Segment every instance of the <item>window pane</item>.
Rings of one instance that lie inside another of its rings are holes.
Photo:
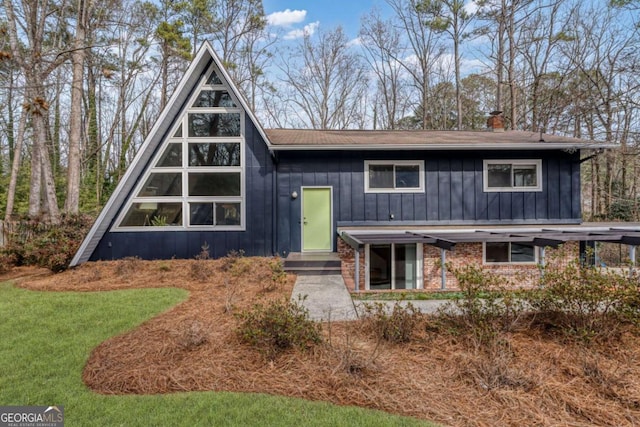
[[[369,273],[369,279],[370,289],[391,289],[391,244],[386,245],[371,245],[369,253],[370,262]]]
[[[189,143],[189,166],[240,166],[240,143]]]
[[[485,249],[485,261],[488,263],[504,263],[509,262],[509,243],[503,242],[487,242]]]
[[[489,164],[487,167],[487,175],[488,179],[487,186],[491,188],[492,187],[511,187],[511,164]]]
[[[182,203],[160,203],[150,202],[148,203],[133,203],[120,225],[122,227],[153,226],[178,226],[182,225]]]
[[[535,255],[534,246],[527,244],[511,243],[511,262],[535,262]]]
[[[376,189],[376,188],[387,189],[394,189],[393,180],[393,165],[369,165],[369,188]]]
[[[177,129],[173,137],[175,138],[179,138],[182,137],[182,125],[180,125]]]
[[[396,188],[420,188],[420,169],[418,165],[396,165],[396,182],[395,184]]]
[[[533,187],[537,186],[536,169],[536,165],[514,165],[513,170],[513,183],[514,187]]]
[[[222,84],[222,82],[214,70],[212,72],[208,79],[207,80],[206,84],[211,85]]]
[[[240,113],[191,113],[189,116],[189,137],[212,137],[235,136],[240,136]]]
[[[240,196],[240,173],[189,173],[189,196]]]
[[[181,144],[169,144],[161,157],[157,162],[156,167],[182,167],[182,148]]]
[[[139,192],[138,197],[174,196],[182,196],[182,184],[181,173],[152,173],[147,180],[141,191]]]
[[[228,203],[216,203],[215,205],[216,221],[216,225],[240,225],[240,203]]]
[[[394,253],[395,251],[395,289],[416,289],[416,274],[417,270],[416,251],[416,244],[395,244]]]
[[[236,105],[229,94],[226,90],[202,90],[199,94],[194,103],[192,107],[236,107]]]
[[[213,203],[209,202],[210,203],[190,203],[190,225],[213,225]]]

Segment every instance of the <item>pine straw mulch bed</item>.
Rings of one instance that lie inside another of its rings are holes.
[[[241,343],[234,331],[238,321],[228,308],[237,313],[259,302],[289,297],[294,279],[289,277],[274,289],[270,284],[272,271],[268,260],[245,258],[251,267],[241,278],[229,272],[224,260],[179,260],[150,262],[135,260],[89,263],[62,274],[20,280],[19,286],[31,289],[87,291],[174,286],[191,291],[188,300],[131,331],[106,341],[94,349],[83,372],[83,381],[96,392],[107,394],[145,394],[211,390],[241,392],[258,392],[372,408],[457,426],[534,425],[588,426],[595,425],[639,425],[640,418],[640,338],[628,331],[617,341],[587,346],[563,341],[535,330],[521,331],[507,336],[490,350],[474,345],[468,337],[437,332],[428,319],[421,323],[411,344],[394,345],[376,340],[363,321],[322,325],[326,343],[308,352],[290,351],[268,361],[256,350]]]

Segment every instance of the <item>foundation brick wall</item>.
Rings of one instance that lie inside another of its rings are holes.
[[[531,287],[536,285],[540,276],[540,268],[538,264],[515,264],[483,265],[483,243],[458,243],[452,251],[446,251],[446,262],[456,269],[468,265],[473,264],[481,266],[486,270],[505,278],[517,287]],[[431,245],[423,245],[423,273],[425,290],[441,290],[441,256],[440,249]],[[355,257],[354,250],[341,239],[338,239],[338,251],[341,261],[341,267],[342,275],[347,287],[351,291],[355,291]],[[545,259],[547,265],[560,266],[578,258],[579,254],[579,242],[569,242],[556,249],[546,248]],[[360,249],[360,290],[365,290],[365,260],[364,249]],[[457,281],[453,274],[446,271],[446,290],[455,290],[459,289]]]
[[[341,260],[341,272],[347,288],[351,292],[355,292],[355,250],[340,238],[338,238],[338,253]],[[359,249],[360,257],[359,279],[360,284],[359,289],[364,291],[365,287],[365,258],[364,249]]]

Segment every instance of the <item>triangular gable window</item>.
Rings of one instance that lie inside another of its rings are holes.
[[[244,152],[244,113],[212,65],[194,93],[186,108],[174,121],[175,130],[162,144],[138,184],[117,220],[113,231],[196,229],[211,230],[244,230],[245,225]]]

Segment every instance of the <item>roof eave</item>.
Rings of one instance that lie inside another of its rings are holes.
[[[333,151],[370,150],[390,151],[395,150],[420,150],[431,151],[454,150],[501,150],[566,150],[570,151],[606,149],[619,147],[614,144],[585,144],[563,143],[548,143],[526,143],[516,144],[494,143],[464,144],[457,143],[445,144],[279,144],[272,144],[270,148],[275,151]]]

